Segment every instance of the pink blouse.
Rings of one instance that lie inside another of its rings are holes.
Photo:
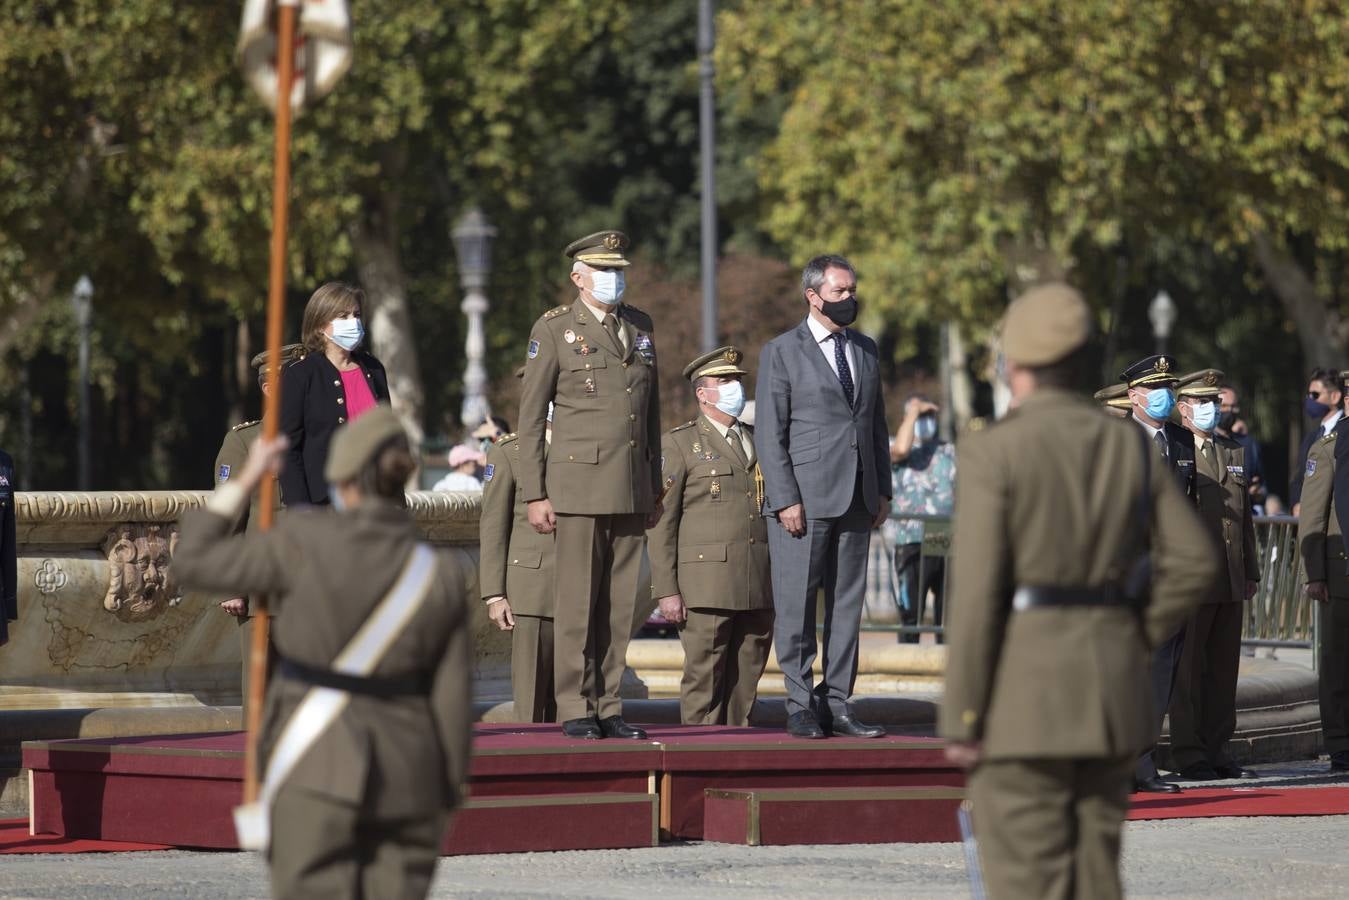
[[[363,414],[376,406],[376,400],[369,385],[365,374],[359,366],[350,370],[340,372],[345,396],[348,418],[351,422]]]

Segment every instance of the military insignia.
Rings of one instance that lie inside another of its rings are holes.
[[[568,343],[575,343],[577,339],[576,333],[571,329],[567,329],[563,335],[564,341]]]
[[[0,473],[0,487],[10,487],[10,483],[6,475]],[[222,468],[228,471],[228,466],[223,466]]]
[[[584,384],[584,390],[587,395],[596,395],[596,386],[593,377],[586,377]]]
[[[732,365],[738,365],[741,355],[739,351],[733,348],[725,350],[724,356],[725,360]]]
[[[1171,367],[1168,359],[1164,355],[1157,360],[1154,366],[1155,371],[1161,373],[1165,373],[1169,371]]]
[[[539,350],[539,342],[536,340],[530,340],[528,347],[528,358],[533,359],[537,357]]]
[[[1177,460],[1177,465],[1183,467],[1194,467],[1194,460],[1182,458]]]
[[[715,479],[711,483],[709,488],[712,499],[719,499],[721,494],[721,486],[719,480]]]
[[[606,249],[612,251],[618,250],[621,245],[621,238],[617,233],[611,232],[604,237],[603,244]]]
[[[485,466],[483,482],[489,482],[494,478],[495,464],[489,463]]]
[[[1215,387],[1218,383],[1218,376],[1214,373],[1210,372],[1205,375],[1203,379],[1204,384],[1210,387]]]
[[[1244,466],[1236,465],[1227,465],[1227,471],[1231,474],[1237,477],[1244,477]]]
[[[1317,460],[1314,458],[1308,458],[1306,465],[1305,477],[1310,477],[1315,474],[1317,466]]]
[[[654,347],[651,339],[648,335],[639,333],[636,337],[634,345],[634,349],[648,361],[654,360]]]
[[[221,464],[219,467],[217,477],[218,482],[223,483],[228,480],[231,472],[231,466],[228,464]]]
[[[696,441],[692,444],[692,452],[696,455],[700,455],[702,452],[702,448],[700,442]]]

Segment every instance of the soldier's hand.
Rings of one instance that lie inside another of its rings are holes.
[[[241,618],[247,617],[249,613],[248,608],[248,603],[246,598],[239,597],[230,599],[220,602],[220,608],[231,615]]]
[[[1305,590],[1308,596],[1319,602],[1326,602],[1328,599],[1328,587],[1326,581],[1313,581],[1307,583]]]
[[[646,515],[645,526],[648,529],[654,528],[661,518],[664,511],[663,500],[657,500],[655,507],[651,512]]]
[[[289,446],[289,442],[285,435],[280,435],[270,440],[261,436],[255,441],[250,449],[241,478],[243,485],[251,492],[266,474],[278,474],[284,462],[284,455]]]
[[[1245,599],[1249,600],[1255,596],[1259,588],[1259,582],[1254,580],[1246,580],[1246,588]]]
[[[785,530],[793,537],[803,537],[806,533],[806,529],[803,504],[799,503],[784,508],[777,513],[779,521]]]
[[[979,762],[981,755],[981,745],[976,742],[954,742],[947,745],[944,750],[944,754],[947,761],[963,769],[971,769]]]
[[[550,534],[554,532],[556,524],[556,517],[550,500],[545,498],[540,500],[530,501],[527,505],[527,512],[530,525],[540,534]]]
[[[514,629],[515,621],[508,599],[503,596],[488,601],[488,614],[490,619],[501,631],[510,631]]]
[[[658,603],[659,611],[665,620],[673,624],[681,624],[686,621],[686,609],[681,594],[676,593],[659,599]]]

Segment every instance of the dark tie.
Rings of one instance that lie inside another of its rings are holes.
[[[728,429],[726,437],[728,445],[736,462],[743,467],[748,469],[748,461],[737,425],[731,425]]]
[[[1153,435],[1153,439],[1163,459],[1169,461],[1169,451],[1167,438],[1162,430],[1158,429]]]
[[[624,351],[624,344],[620,333],[618,321],[614,314],[610,313],[605,316],[602,325],[613,341],[620,353]]]
[[[1215,481],[1219,480],[1219,475],[1216,464],[1213,444],[1211,440],[1205,440],[1201,446],[1201,453],[1202,457],[1205,462],[1206,474]]]
[[[845,352],[846,336],[842,331],[832,335],[835,345],[834,353],[838,377],[843,389],[849,406],[854,404],[854,384],[852,375]]]

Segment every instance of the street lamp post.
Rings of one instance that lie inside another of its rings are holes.
[[[77,485],[79,490],[86,491],[91,488],[92,477],[90,389],[90,327],[92,311],[93,285],[87,275],[82,275],[78,280],[71,297],[72,305],[78,329],[79,396],[78,401],[79,424]]]
[[[465,343],[466,365],[463,379],[464,391],[461,409],[461,421],[467,429],[483,422],[489,411],[485,395],[487,375],[484,364],[485,348],[484,317],[489,307],[484,288],[491,265],[491,246],[496,230],[477,207],[466,212],[451,231],[459,264],[461,283],[466,295],[460,307],[467,319],[467,330]]]
[[[1166,353],[1167,342],[1177,317],[1177,306],[1165,290],[1160,290],[1149,305],[1148,315],[1153,327],[1153,332],[1156,344],[1156,353],[1160,355]]]

